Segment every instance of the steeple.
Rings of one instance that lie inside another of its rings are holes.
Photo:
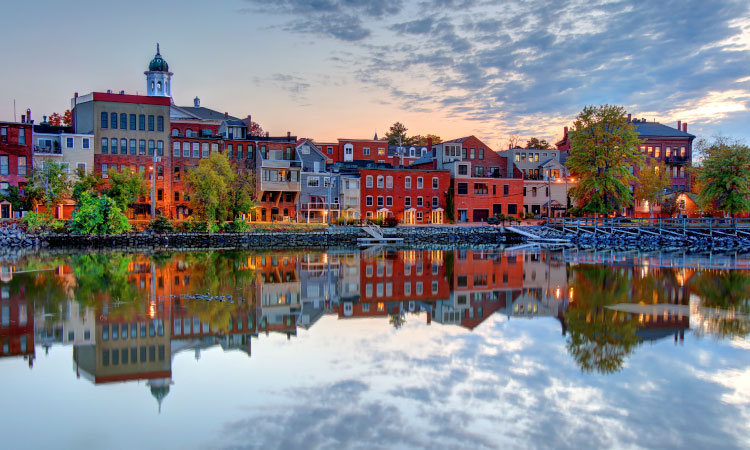
[[[150,62],[148,67],[148,71],[144,72],[147,79],[147,92],[149,96],[171,97],[171,76],[173,75],[169,70],[168,64],[160,53],[160,46],[157,42],[157,50],[155,56]]]
[[[375,131],[374,140],[377,140],[375,141],[379,140],[378,137],[377,131]]]

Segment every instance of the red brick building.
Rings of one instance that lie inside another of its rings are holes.
[[[450,173],[445,170],[433,170],[390,168],[368,168],[360,170],[361,180],[361,212],[363,217],[371,219],[378,218],[395,217],[401,224],[412,224],[445,223],[445,211],[450,180]]]
[[[324,153],[331,158],[334,162],[367,161],[386,163],[391,163],[392,159],[388,154],[388,142],[384,140],[352,139],[338,139],[338,147],[333,149],[334,155],[328,155],[327,150],[330,145],[326,144],[316,144],[325,149]]]
[[[24,115],[21,123],[11,122],[0,122],[0,192],[6,192],[10,186],[16,186],[23,190],[31,173],[32,153],[32,122]]]

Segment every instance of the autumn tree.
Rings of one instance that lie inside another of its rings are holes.
[[[48,124],[55,126],[72,126],[72,114],[70,110],[66,110],[63,115],[55,112],[50,115],[48,119]]]
[[[70,109],[69,109],[65,111],[63,115],[62,122],[64,126],[72,126],[72,113]]]
[[[587,106],[577,117],[569,134],[571,144],[570,155],[566,163],[572,177],[579,180],[571,190],[571,196],[576,199],[577,204],[585,212],[606,214],[632,204],[632,196],[629,185],[637,180],[631,172],[631,166],[642,166],[643,156],[638,150],[640,141],[633,125],[627,121],[624,108],[613,105]]]
[[[704,210],[713,209],[719,209],[732,216],[736,214],[750,210],[750,147],[737,141],[722,137],[717,137],[711,142],[701,140],[696,147],[703,158],[700,166],[696,167],[697,181],[701,188],[698,196],[699,202]]]
[[[664,164],[652,159],[647,166],[642,167],[637,177],[637,184],[635,190],[635,197],[640,200],[644,200],[648,202],[648,208],[650,216],[653,217],[653,205],[661,201],[665,188],[669,186],[670,181],[666,167]]]
[[[389,131],[385,135],[390,145],[398,145],[400,140],[402,145],[405,145],[407,137],[406,133],[408,130],[405,125],[400,122],[396,122],[390,127]]]
[[[249,128],[248,133],[250,136],[261,136],[265,135],[265,131],[263,129],[257,122],[251,121],[250,124]]]
[[[540,149],[550,149],[552,148],[550,144],[546,140],[542,139],[541,140],[536,137],[532,137],[527,141],[526,146],[527,149],[531,148]]]

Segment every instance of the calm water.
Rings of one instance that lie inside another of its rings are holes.
[[[0,424],[0,445],[4,448],[552,448],[747,448],[750,444],[750,328],[750,272],[726,268],[744,265],[744,259],[717,255],[703,256],[530,251],[376,251],[366,252],[234,252],[26,257],[0,263],[0,396],[4,410]]]

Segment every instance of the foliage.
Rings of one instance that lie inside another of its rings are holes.
[[[199,220],[192,216],[186,220],[181,223],[179,228],[186,232],[206,232],[208,228],[207,222]]]
[[[405,145],[407,136],[406,133],[408,130],[405,125],[400,122],[395,122],[390,128],[388,132],[385,135],[390,145],[398,145],[400,141],[402,145]]]
[[[698,197],[699,203],[704,210],[716,208],[732,215],[750,210],[750,147],[739,142],[722,137],[716,137],[712,143],[701,139],[697,146],[703,157],[701,166],[695,169],[697,174],[697,180],[701,187]]]
[[[110,199],[114,200],[116,204],[121,211],[127,210],[131,204],[135,203],[139,197],[147,195],[148,189],[142,174],[128,171],[123,172],[111,172],[109,175],[109,186],[104,192]]]
[[[209,158],[201,160],[198,166],[187,173],[186,184],[190,194],[190,204],[195,216],[202,221],[211,222],[218,220],[223,221],[233,218],[234,202],[235,197],[232,191],[237,177],[226,155],[219,153],[213,153]]]
[[[531,137],[527,142],[526,144],[526,148],[546,149],[550,149],[552,148],[550,144],[546,140],[542,139],[541,140],[535,137]]]
[[[255,199],[255,179],[254,172],[247,170],[241,170],[236,176],[232,184],[232,189],[230,190],[232,219],[238,217],[242,214],[247,214],[252,212],[256,204]]]
[[[83,192],[87,192],[93,195],[98,195],[106,186],[106,181],[98,174],[94,172],[86,173],[84,173],[80,168],[77,173],[78,180],[73,184],[72,193],[72,199],[78,202]]]
[[[104,299],[119,302],[136,302],[136,300],[146,300],[140,295],[137,283],[131,283],[129,279],[129,267],[134,258],[132,255],[114,254],[80,254],[71,257],[71,267],[76,280],[74,290],[76,299],[85,306],[98,306],[100,300]]]
[[[66,110],[63,115],[55,112],[50,115],[48,119],[48,123],[53,126],[72,126],[72,114],[70,110]]]
[[[12,208],[14,211],[18,211],[22,210],[24,205],[22,196],[21,196],[19,188],[16,186],[9,186],[7,194],[0,196],[5,200],[11,203]]]
[[[649,212],[653,218],[653,205],[660,201],[664,193],[664,189],[668,187],[670,182],[667,169],[664,164],[652,159],[647,166],[642,167],[637,177],[638,182],[635,189],[635,198],[647,201]]]
[[[247,221],[240,219],[231,222],[227,222],[223,224],[223,231],[229,232],[242,233],[248,232],[252,229],[251,225]]]
[[[455,215],[454,211],[455,207],[454,198],[454,190],[452,182],[448,189],[446,196],[446,210],[445,212],[446,218],[449,222],[453,222],[455,219]]]
[[[39,166],[32,169],[31,179],[25,189],[26,196],[33,199],[34,207],[41,203],[47,206],[50,210],[59,204],[70,192],[70,184],[68,177],[61,164],[54,161],[44,161]]]
[[[162,214],[158,214],[157,217],[149,222],[148,229],[153,232],[162,234],[165,233],[169,233],[173,232],[175,228],[173,224],[166,216]]]
[[[249,128],[248,133],[250,136],[261,136],[265,135],[265,131],[263,129],[257,122],[251,121],[250,124]]]
[[[26,213],[22,220],[22,221],[26,226],[26,231],[30,233],[61,232],[65,227],[65,222],[57,219],[53,219],[51,215],[46,213],[39,213],[31,211]]]
[[[131,228],[127,218],[114,200],[105,195],[93,197],[87,192],[83,193],[70,221],[70,228],[73,233],[80,234],[113,234],[127,232]]]
[[[432,145],[442,143],[442,139],[438,136],[433,134],[427,134],[426,136],[418,135],[411,136],[406,138],[404,145],[413,146],[426,146],[428,143],[428,139],[432,138]]]
[[[584,211],[595,213],[608,213],[632,204],[632,196],[629,185],[636,181],[630,170],[631,165],[642,166],[643,156],[638,150],[640,142],[634,126],[627,121],[624,108],[618,106],[605,105],[597,107],[588,106],[578,115],[569,134],[571,145],[570,155],[566,163],[573,177],[580,181],[570,190],[571,195]]]
[[[714,308],[731,312],[731,314],[705,314],[709,331],[720,336],[744,337],[750,334],[750,322],[746,318],[750,313],[750,275],[742,271],[733,270],[719,273],[711,272],[700,272],[690,279],[691,291],[700,298],[703,307]]]
[[[673,217],[679,210],[679,206],[677,200],[677,195],[670,195],[664,197],[661,202],[661,213],[669,217]]]

